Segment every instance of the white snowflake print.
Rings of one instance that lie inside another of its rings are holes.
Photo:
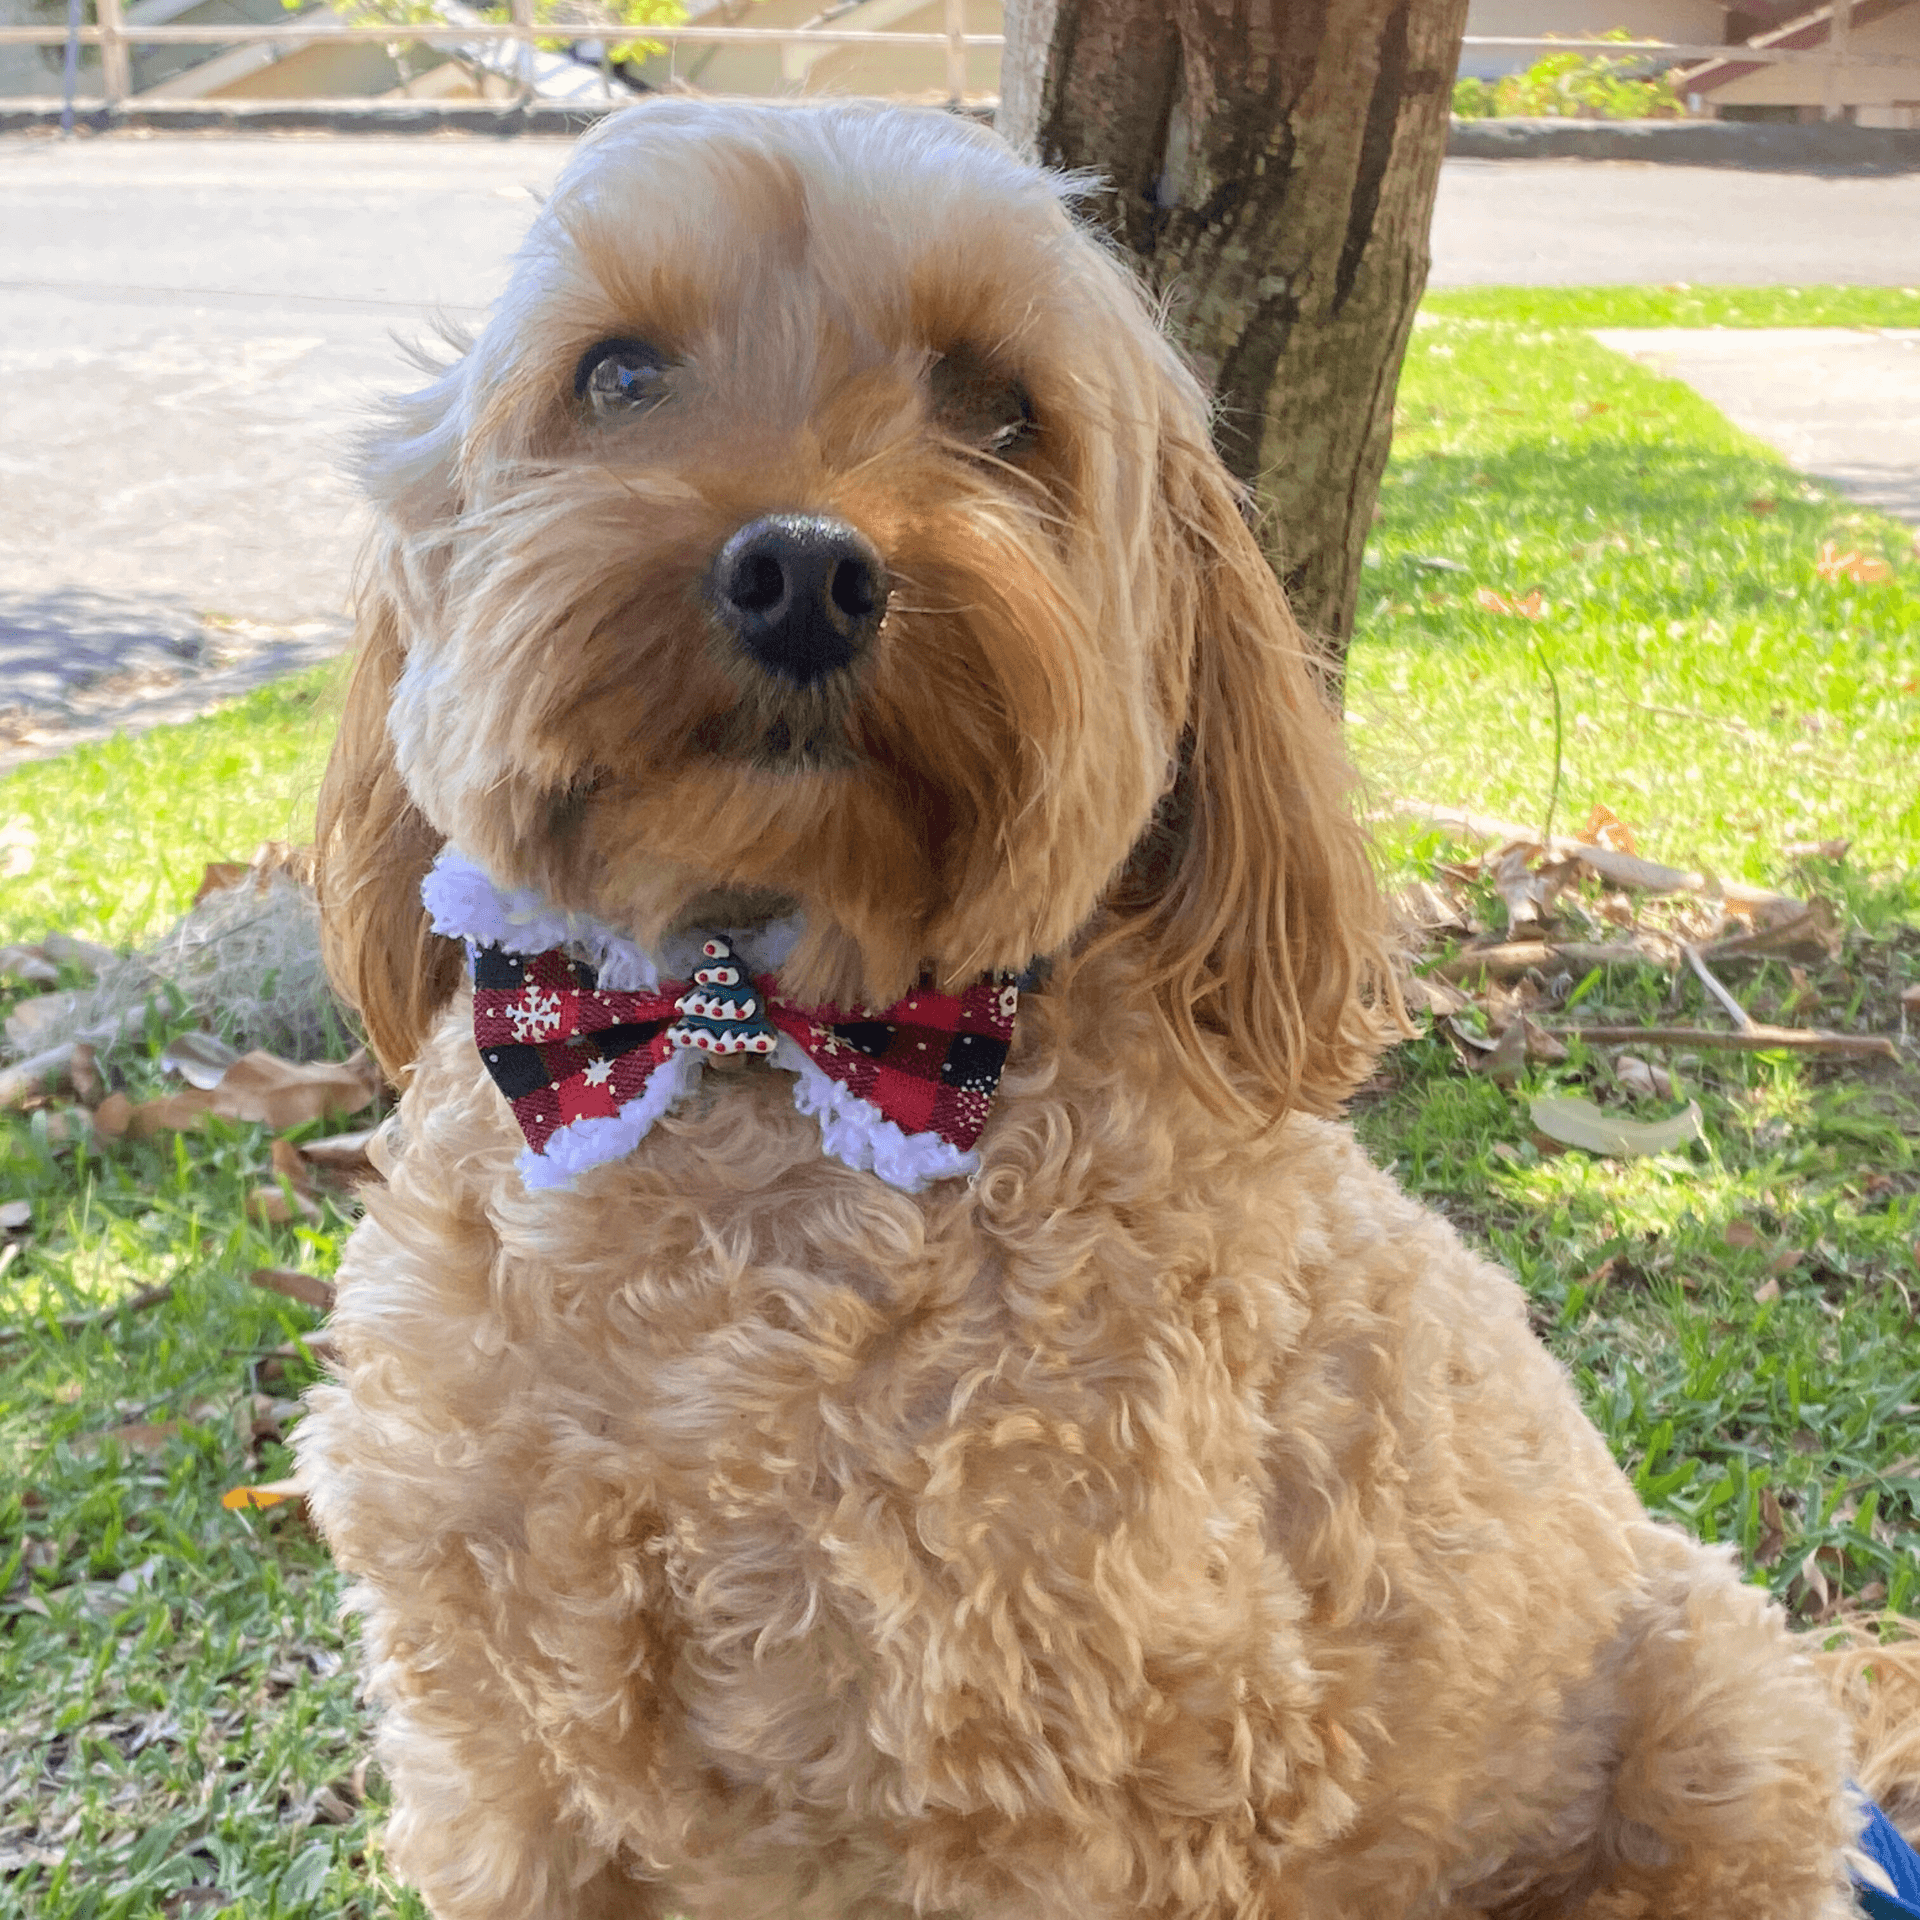
[[[561,994],[557,991],[544,991],[529,982],[517,1004],[508,1009],[516,1040],[525,1043],[534,1043],[550,1037],[558,1031],[561,1023]]]
[[[585,1085],[596,1088],[606,1085],[610,1079],[613,1063],[605,1058],[595,1058],[586,1067],[583,1077]]]
[[[1004,1021],[1011,1022],[1016,1015],[1019,993],[1018,985],[1008,984],[1001,987],[998,994],[998,1016]]]

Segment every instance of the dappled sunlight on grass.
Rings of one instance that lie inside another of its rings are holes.
[[[1760,881],[1777,875],[1788,844],[1851,837],[1856,867],[1911,866],[1920,836],[1920,560],[1907,529],[1814,488],[1677,382],[1658,379],[1576,331],[1541,332],[1438,319],[1417,334],[1400,390],[1396,444],[1368,557],[1348,682],[1355,751],[1378,794],[1403,793],[1540,825],[1553,791],[1555,748],[1550,671],[1565,709],[1558,819],[1578,821],[1598,801],[1628,820],[1655,856]],[[1818,571],[1825,542],[1887,562],[1892,577],[1864,584]],[[1537,590],[1545,606],[1537,621],[1498,609]]]

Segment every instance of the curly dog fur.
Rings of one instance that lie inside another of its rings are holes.
[[[1059,184],[947,115],[666,101],[622,113],[580,143],[484,332],[394,416],[367,462],[382,528],[320,839],[330,960],[405,1090],[392,1162],[338,1275],[338,1380],[315,1390],[298,1442],[315,1514],[356,1588],[394,1805],[387,1848],[439,1918],[834,1920],[1534,1915],[1713,1920],[1846,1915],[1848,1725],[1818,1669],[1729,1560],[1648,1519],[1526,1321],[1518,1288],[1393,1187],[1330,1116],[1369,1066],[1393,1003],[1380,917],[1337,736],[1187,375],[1128,277],[1064,212]],[[714,918],[804,914],[789,990],[868,1004],[1042,957],[974,1176],[909,1196],[833,1162],[763,1062],[718,1070],[633,1153],[559,1192],[527,1190],[512,1116],[475,1054],[457,948],[427,932],[418,883],[449,841],[496,876],[652,941]],[[832,514],[884,555],[892,599],[869,656],[803,696],[757,675],[702,610],[713,555],[755,515]],[[573,371],[606,339],[652,343],[658,392],[630,418],[589,418]]]

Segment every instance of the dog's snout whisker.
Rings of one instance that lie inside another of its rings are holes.
[[[752,521],[730,537],[715,560],[707,585],[708,605],[742,651],[767,675],[796,687],[809,687],[854,664],[868,649],[887,610],[891,588],[886,567],[874,545],[851,524],[821,515],[777,514]]]

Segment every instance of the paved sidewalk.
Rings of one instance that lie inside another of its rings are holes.
[[[1920,286],[1920,173],[1871,178],[1586,160],[1529,161],[1457,159],[1444,163],[1432,230],[1431,286],[1664,284]]]
[[[0,766],[113,730],[184,717],[346,645],[348,592],[367,523],[349,478],[353,439],[380,396],[418,381],[400,342],[431,342],[440,323],[472,327],[505,277],[510,255],[568,149],[567,141],[122,139],[70,142],[0,139]]]
[[[1596,330],[1601,343],[1692,386],[1743,429],[1770,443],[1801,471],[1832,483],[1845,493],[1920,526],[1920,330],[1867,331],[1811,327],[1807,329]]]

